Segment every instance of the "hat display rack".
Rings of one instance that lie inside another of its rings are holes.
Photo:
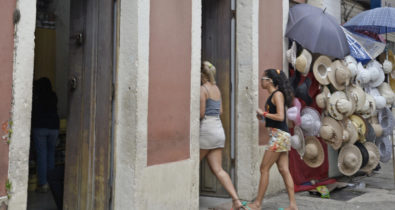
[[[316,154],[323,151],[319,139],[335,150],[339,152],[338,161],[339,172],[350,177],[359,171],[367,173],[371,173],[380,162],[388,162],[391,158],[391,143],[392,135],[395,124],[395,120],[391,110],[395,103],[395,56],[390,50],[364,65],[352,57],[347,55],[344,59],[334,59],[329,56],[318,54],[313,54],[294,41],[286,54],[290,69],[290,82],[294,89],[295,98],[294,105],[287,114],[295,127],[293,134],[295,148],[306,164],[312,168],[319,167],[322,162],[323,154]]]

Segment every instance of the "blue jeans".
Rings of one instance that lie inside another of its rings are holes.
[[[33,128],[32,133],[36,151],[37,162],[37,166],[38,180],[40,186],[47,183],[47,175],[48,171],[54,168],[55,164],[55,149],[58,136],[59,132],[57,129],[37,128]]]

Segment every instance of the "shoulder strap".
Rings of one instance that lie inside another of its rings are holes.
[[[208,90],[206,86],[204,85],[202,86],[206,89],[208,96],[209,99],[210,97],[210,95]]]

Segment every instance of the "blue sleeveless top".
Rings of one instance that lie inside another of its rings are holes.
[[[208,99],[206,99],[206,104],[205,115],[208,116],[219,116],[220,114],[220,112],[221,100],[214,100],[210,98],[210,95],[208,90],[203,84],[203,86],[206,90],[208,95]]]

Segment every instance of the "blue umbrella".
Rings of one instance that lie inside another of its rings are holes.
[[[350,53],[346,37],[341,27],[337,22],[335,18],[319,8],[306,4],[299,4],[294,6],[290,9],[286,32],[285,36],[296,41],[305,48],[314,53],[318,53],[338,58],[343,58]]]
[[[365,11],[360,13],[354,17],[344,24],[344,27],[352,31],[369,31],[377,34],[381,34],[395,32],[395,8],[387,7],[380,7],[382,8],[377,8]]]
[[[349,45],[350,51],[350,55],[355,58],[358,62],[360,62],[365,65],[366,64],[370,61],[374,59],[383,52],[385,48],[385,44],[377,41],[367,36],[366,36],[359,34],[353,33],[342,27],[347,39]]]

